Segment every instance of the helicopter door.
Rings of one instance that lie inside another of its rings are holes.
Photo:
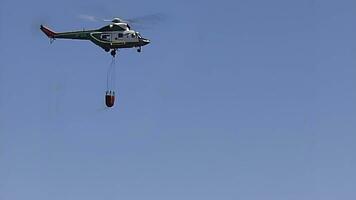
[[[102,40],[106,41],[111,42],[111,34],[101,34],[101,36],[100,36]]]
[[[117,39],[116,40],[118,41],[123,40],[123,36],[124,38],[123,33],[117,33]]]

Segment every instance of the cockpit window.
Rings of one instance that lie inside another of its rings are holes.
[[[132,38],[135,38],[135,34],[133,32],[131,35]]]
[[[141,36],[137,31],[136,34],[138,37],[139,38],[143,38]]]

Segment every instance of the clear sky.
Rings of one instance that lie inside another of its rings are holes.
[[[356,36],[356,0],[271,0],[169,1],[163,0],[141,1],[38,1],[0,0],[0,200],[118,200],[198,200],[238,200],[311,200],[356,199],[356,170]],[[56,40],[52,46],[38,28],[42,22],[57,31],[64,31],[97,28],[105,24],[85,21],[77,17],[81,14],[92,14],[101,17],[134,17],[161,12],[165,19],[151,29],[142,30],[141,34],[153,41],[139,54],[133,49],[120,51],[117,62],[117,86],[118,100],[114,109],[105,109],[104,102],[107,70],[111,60],[110,55],[90,42]]]

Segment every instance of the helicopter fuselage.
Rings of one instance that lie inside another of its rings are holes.
[[[108,25],[96,30],[87,30],[67,32],[55,32],[46,27],[42,25],[40,29],[52,40],[59,39],[68,39],[85,40],[89,40],[102,48],[107,52],[111,50],[115,52],[110,53],[115,57],[116,50],[122,48],[138,48],[138,52],[141,52],[141,47],[150,43],[150,40],[142,37],[139,33],[135,31],[130,29],[129,25],[125,23],[115,23]]]

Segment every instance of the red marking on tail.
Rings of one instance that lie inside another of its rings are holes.
[[[53,38],[57,35],[57,33],[46,27],[42,25],[41,26],[40,28],[42,31],[43,32],[48,36],[46,37]]]

